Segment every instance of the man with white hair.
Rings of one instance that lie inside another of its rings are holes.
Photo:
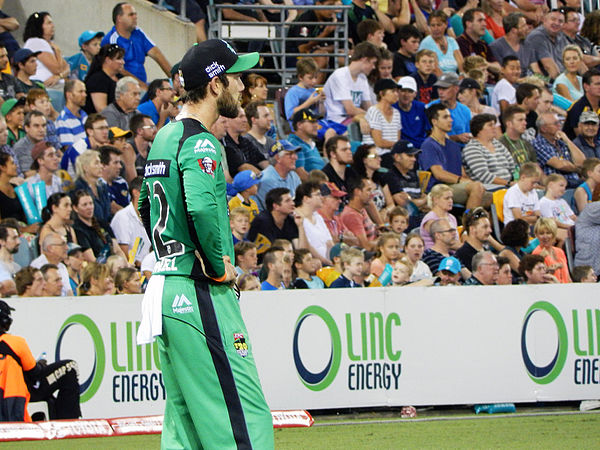
[[[129,130],[129,122],[132,116],[136,114],[136,110],[140,102],[140,88],[136,79],[132,77],[123,77],[117,82],[115,90],[115,100],[104,109],[101,113],[107,120],[109,127],[117,127],[123,130]]]
[[[495,285],[499,271],[499,266],[495,256],[489,251],[481,251],[474,255],[471,262],[472,270],[472,275],[465,283],[465,285]]]
[[[69,296],[73,295],[70,285],[68,270],[63,262],[67,259],[67,242],[63,237],[56,233],[51,232],[46,235],[41,244],[41,254],[31,262],[31,266],[38,269],[47,264],[54,264],[57,268],[62,280],[62,287],[61,296]]]

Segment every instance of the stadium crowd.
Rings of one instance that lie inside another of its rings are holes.
[[[593,282],[600,273],[600,163],[600,53],[600,10],[583,15],[578,2],[568,0],[556,10],[539,1],[466,0],[391,0],[380,2],[351,1],[348,26],[352,47],[348,64],[334,70],[333,48],[318,40],[335,32],[337,0],[315,0],[314,5],[332,5],[332,10],[293,10],[293,5],[313,4],[311,0],[286,1],[290,36],[306,39],[288,42],[288,62],[296,67],[296,82],[274,109],[267,76],[248,73],[237,119],[220,118],[210,130],[222,143],[223,167],[228,183],[230,218],[240,290],[257,290],[389,286],[474,285]],[[129,294],[142,292],[157,262],[136,207],[145,171],[159,169],[145,162],[157,131],[177,117],[184,92],[178,70],[138,25],[134,5],[117,3],[112,14],[114,26],[109,32],[87,30],[76,36],[81,52],[66,58],[53,40],[54,26],[49,12],[35,12],[22,27],[11,17],[0,18],[0,115],[0,294],[5,297]],[[206,4],[187,0],[200,40],[206,38]],[[222,13],[229,20],[269,21],[268,13],[230,8]],[[156,60],[166,77],[148,81],[144,63],[147,56]],[[252,52],[256,43],[232,42]],[[22,47],[11,35],[22,31]]]

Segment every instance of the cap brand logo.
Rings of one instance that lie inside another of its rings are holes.
[[[217,63],[215,60],[213,63],[205,68],[205,72],[208,74],[209,78],[213,78],[226,70],[225,66]]]
[[[237,54],[235,50],[230,46],[230,44],[225,41],[223,41],[227,47],[233,54]]]

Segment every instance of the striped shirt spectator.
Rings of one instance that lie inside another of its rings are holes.
[[[85,84],[79,80],[68,80],[65,84],[65,106],[55,122],[56,130],[62,146],[69,146],[81,139],[85,139],[86,135],[84,128],[84,124],[88,114],[82,109],[85,105],[86,97],[86,91]]]
[[[479,181],[485,184],[493,184],[495,178],[501,178],[507,181],[512,180],[512,174],[515,168],[515,163],[510,153],[506,147],[496,139],[491,140],[495,149],[493,153],[476,139],[472,139],[465,147],[463,151],[463,159],[468,176],[475,181]]]

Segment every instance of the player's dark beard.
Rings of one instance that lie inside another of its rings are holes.
[[[217,99],[217,109],[219,114],[227,118],[235,118],[238,116],[238,112],[239,104],[237,100],[229,91],[230,90],[225,89],[222,93]]]

